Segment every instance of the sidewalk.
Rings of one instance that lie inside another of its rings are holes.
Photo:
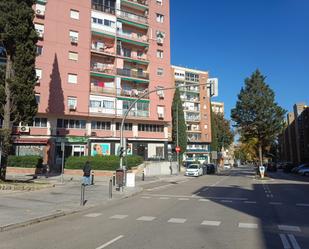
[[[131,188],[125,187],[123,192],[117,191],[113,187],[113,196],[111,201],[109,198],[109,177],[95,177],[95,185],[86,186],[85,194],[86,206],[80,206],[81,194],[81,177],[75,176],[69,176],[65,175],[63,184],[61,181],[61,176],[57,176],[48,178],[40,177],[35,181],[50,183],[53,187],[35,191],[0,191],[0,232],[54,218],[81,211],[88,208],[106,204],[112,201],[128,197],[143,191],[143,186],[156,182],[179,181],[183,179],[184,175],[179,175],[155,177],[146,177],[144,182],[140,176],[136,176],[136,186]],[[11,175],[7,179],[20,179],[27,180],[31,176]]]

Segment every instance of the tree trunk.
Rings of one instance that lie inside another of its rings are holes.
[[[6,178],[6,173],[7,161],[10,149],[11,141],[11,128],[12,130],[11,123],[11,92],[9,84],[9,82],[12,76],[12,63],[11,56],[7,55],[6,71],[5,78],[5,89],[6,101],[4,107],[3,123],[2,127],[1,136],[2,134],[1,145],[2,156],[1,165],[0,176],[0,180],[5,180]]]
[[[259,155],[260,165],[263,165],[263,157],[262,150],[262,146],[263,145],[259,144]]]

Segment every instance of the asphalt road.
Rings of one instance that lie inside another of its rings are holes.
[[[141,194],[127,199],[114,202],[109,205],[90,209],[82,213],[56,219],[27,227],[0,233],[0,249],[87,249],[195,249],[199,248],[214,249],[309,249],[309,243],[309,179],[279,172],[273,174],[271,180],[262,181],[254,179],[253,168],[243,167],[226,172],[219,175],[209,175],[196,178],[189,178],[181,182],[157,183],[149,185]]]

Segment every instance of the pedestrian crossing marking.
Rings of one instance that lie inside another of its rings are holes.
[[[186,219],[180,218],[172,218],[168,220],[168,223],[181,223],[179,224],[184,223],[186,222]]]
[[[98,217],[102,215],[102,213],[90,213],[83,216],[87,217],[92,218]]]
[[[156,217],[148,216],[142,216],[138,218],[135,220],[142,221],[154,221],[152,220],[156,219]]]
[[[128,215],[113,215],[115,216],[111,216],[110,219],[123,219],[128,217]]]
[[[219,226],[221,223],[221,221],[214,221],[204,220],[201,224],[201,225],[210,226]]]

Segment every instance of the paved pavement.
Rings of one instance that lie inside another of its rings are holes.
[[[81,177],[75,176],[69,176],[65,175],[63,183],[61,181],[61,177],[57,176],[48,178],[42,177],[36,180],[39,182],[50,183],[53,187],[44,189],[37,191],[0,191],[0,231],[3,231],[39,222],[68,214],[79,212],[88,208],[106,204],[119,199],[128,197],[140,192],[144,186],[151,184],[161,184],[165,182],[181,180],[184,176],[180,175],[156,177],[146,177],[144,182],[139,175],[136,178],[136,187],[132,188],[124,188],[124,191],[117,191],[113,186],[112,199],[109,198],[109,177],[95,177],[95,185],[87,186],[85,190],[85,205],[81,207]],[[31,176],[17,175],[10,175],[7,179],[12,179],[27,180],[32,178]]]
[[[308,197],[309,185],[308,178],[303,178],[278,172],[271,175],[271,179],[266,181],[256,180],[252,168],[244,167],[218,175],[209,175],[196,178],[178,178],[174,181],[170,179],[162,183],[153,182],[143,186],[144,190],[140,193],[126,199],[120,199],[102,206],[97,206],[72,215],[59,218],[24,228],[21,228],[0,233],[0,249],[26,249],[39,248],[44,242],[44,249],[71,249],[75,248],[96,249],[108,248],[113,249],[153,249],[157,248],[190,249],[204,248],[215,249],[309,249],[309,202]]]

